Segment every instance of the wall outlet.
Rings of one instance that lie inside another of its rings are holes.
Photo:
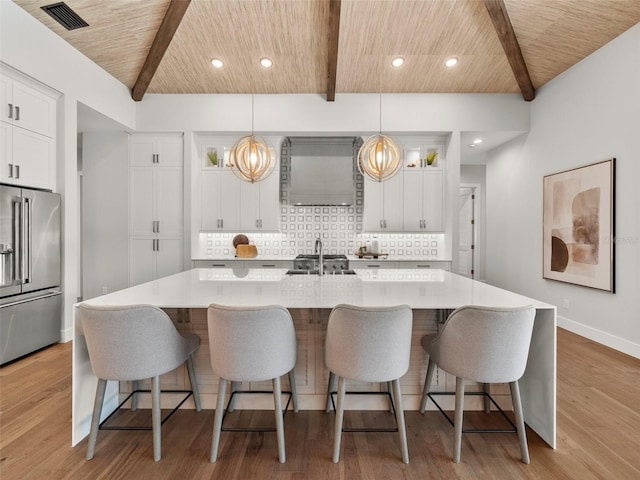
[[[568,299],[564,299],[563,302],[563,308],[566,310],[570,309],[569,308],[569,301]]]
[[[105,286],[103,286],[102,289],[102,294],[107,294],[108,292],[108,288]],[[565,308],[567,308],[566,306]]]

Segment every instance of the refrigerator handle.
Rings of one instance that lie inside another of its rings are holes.
[[[12,204],[13,208],[13,230],[15,250],[14,257],[14,267],[13,278],[14,284],[22,284],[23,252],[22,233],[23,229],[22,224],[22,200],[21,198]]]
[[[31,199],[27,198],[23,198],[21,204],[21,237],[21,257],[22,261],[21,272],[22,283],[30,283],[32,276],[31,247],[32,249],[31,234]]]

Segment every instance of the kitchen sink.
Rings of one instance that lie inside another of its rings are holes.
[[[323,255],[324,260],[329,259],[333,260],[337,259],[342,260],[347,260],[347,259],[346,255],[342,254],[327,254]],[[319,256],[318,254],[300,254],[295,258],[298,259],[313,259],[318,260]]]
[[[318,275],[318,270],[295,269],[291,269],[286,272],[287,275]],[[325,270],[325,275],[354,275],[357,273],[353,270],[347,269],[333,269],[331,270]]]
[[[323,255],[323,269],[326,274],[339,274],[343,271],[349,271],[349,262],[346,255],[334,254]],[[294,260],[293,270],[296,271],[300,270],[304,272],[308,271],[312,274],[317,274],[319,269],[319,255],[315,254],[299,254]]]
[[[317,270],[299,269],[291,269],[286,272],[287,275],[317,275],[318,271]]]
[[[356,275],[356,273],[354,270],[346,269],[344,270],[325,271],[325,274],[330,275]]]

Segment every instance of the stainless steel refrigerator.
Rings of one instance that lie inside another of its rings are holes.
[[[61,213],[60,194],[6,185],[0,185],[0,365],[25,355],[60,340],[61,322]]]

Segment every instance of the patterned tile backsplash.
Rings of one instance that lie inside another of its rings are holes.
[[[390,257],[399,256],[439,259],[442,251],[445,234],[400,233],[396,234],[374,233],[362,233],[362,206],[280,206],[280,208],[280,233],[246,233],[252,243],[256,245],[260,256],[272,258],[291,258],[301,253],[313,253],[315,239],[321,235],[325,254],[352,254],[362,245],[377,238],[380,246],[380,253],[388,253]],[[193,258],[205,259],[234,257],[235,252],[232,242],[235,233],[200,233],[198,255]]]

